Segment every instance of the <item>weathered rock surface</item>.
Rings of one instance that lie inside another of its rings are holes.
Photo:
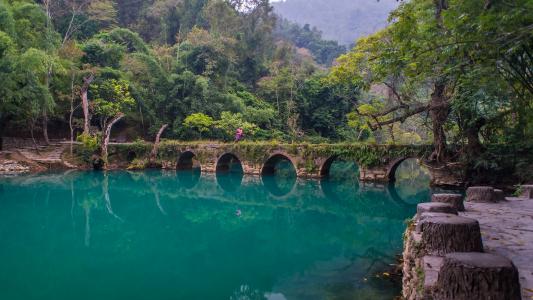
[[[19,174],[26,173],[30,171],[30,167],[24,165],[16,161],[12,160],[0,160],[0,175],[14,175]]]
[[[438,273],[438,277],[434,294],[434,299],[451,300],[494,299],[517,300],[521,300],[518,272],[516,268],[510,260],[504,257],[498,255],[483,253],[474,253],[451,253],[446,255]]]
[[[430,298],[436,292],[438,277],[441,268],[444,260],[444,258],[439,256],[424,256],[422,259],[422,265],[424,277],[424,289],[426,296],[426,298]]]
[[[464,205],[463,196],[459,194],[434,194],[432,197],[432,202],[439,203],[445,203],[449,204],[454,207],[457,211],[464,211],[465,209]]]
[[[469,202],[481,203],[494,202],[494,188],[490,187],[470,187],[467,189],[466,196],[466,201]]]
[[[457,215],[458,213],[456,209],[452,205],[444,203],[433,202],[431,203],[422,203],[417,205],[417,215],[419,216],[424,213],[429,212],[441,213],[448,214],[453,214]]]

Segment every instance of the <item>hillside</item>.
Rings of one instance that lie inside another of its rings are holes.
[[[357,38],[370,34],[386,26],[389,13],[398,6],[399,1],[393,0],[383,0],[379,1],[375,0],[285,0],[283,1],[272,1],[276,12],[285,18],[302,25],[309,24],[316,27],[323,32],[324,38],[338,41],[342,44],[347,45],[354,43]]]

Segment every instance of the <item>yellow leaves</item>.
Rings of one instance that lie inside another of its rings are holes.
[[[203,29],[196,26],[194,26],[191,31],[187,36],[187,41],[192,44],[190,45],[197,46],[205,46],[210,44],[214,41],[211,35],[208,31]]]
[[[363,104],[358,107],[358,110],[361,114],[368,115],[376,114],[379,111],[378,108],[370,104]]]

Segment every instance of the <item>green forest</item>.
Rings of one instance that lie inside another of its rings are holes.
[[[269,0],[42,0],[0,0],[0,136],[29,136],[47,141],[52,138],[69,138],[87,143],[99,143],[105,138],[118,141],[153,140],[163,126],[168,126],[163,136],[167,139],[232,141],[236,128],[243,128],[245,139],[255,141],[326,143],[337,142],[395,144],[433,144],[434,150],[427,161],[437,164],[455,162],[466,164],[472,172],[485,175],[487,170],[509,171],[523,179],[529,176],[533,151],[533,0],[498,1],[414,0],[402,2],[391,14],[386,28],[356,41],[353,49],[348,50],[337,42],[323,39],[320,30],[308,25],[300,26],[276,15]]]

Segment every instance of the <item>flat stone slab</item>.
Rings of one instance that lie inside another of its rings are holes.
[[[450,204],[451,205],[459,211],[465,211],[464,204],[463,196],[459,194],[435,194],[433,195],[432,196],[432,202],[437,202]]]
[[[519,271],[519,275],[522,291],[522,295],[523,299],[532,299],[533,295],[533,201],[529,199],[513,197],[508,197],[506,202],[494,203],[465,203],[467,211],[459,215],[479,220],[485,252],[498,254],[511,259]]]
[[[423,213],[428,212],[433,212],[440,213],[453,214],[457,215],[458,213],[456,209],[450,204],[437,202],[432,202],[430,203],[422,203],[417,205],[417,213],[419,216]]]
[[[457,216],[454,214],[445,213],[437,212],[424,212],[418,215],[417,214],[419,222],[420,221],[422,221],[428,218],[439,217],[450,217]]]

